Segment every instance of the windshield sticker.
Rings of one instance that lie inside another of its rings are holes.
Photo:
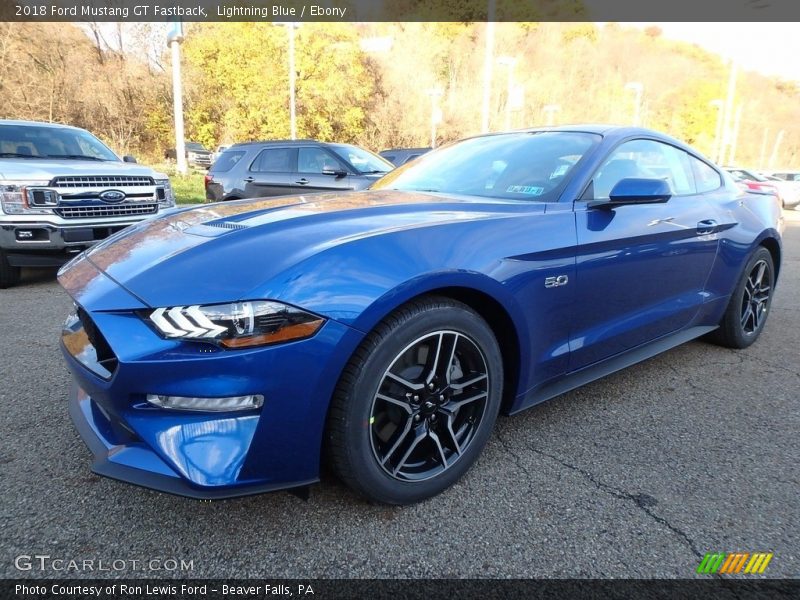
[[[512,185],[507,188],[506,193],[514,193],[530,195],[535,196],[541,196],[544,192],[544,188],[536,186],[528,186]]]

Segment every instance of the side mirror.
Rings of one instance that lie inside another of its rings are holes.
[[[131,155],[125,155],[123,158],[123,162],[130,163],[137,163],[137,161],[135,157]]]
[[[617,206],[636,204],[666,203],[671,197],[672,191],[668,182],[663,179],[639,178],[626,178],[619,181],[612,189],[608,200],[595,200],[588,203],[588,208],[605,208],[612,209]]]
[[[339,178],[347,176],[348,172],[344,170],[338,169],[323,169],[322,174],[332,176]]]

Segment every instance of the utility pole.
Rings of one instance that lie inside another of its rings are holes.
[[[188,169],[186,158],[182,91],[180,46],[184,38],[182,21],[173,21],[169,27],[167,40],[171,50],[173,90],[173,105],[175,132],[176,168],[179,173],[186,174]]]
[[[486,29],[486,39],[484,63],[483,86],[483,94],[481,128],[482,133],[489,133],[489,117],[491,97],[494,43],[495,20],[495,0],[488,0],[488,5]]]
[[[633,126],[639,126],[641,122],[641,106],[643,90],[643,84],[639,82],[628,82],[625,86],[625,90],[633,90],[635,94],[635,99],[633,121]]]
[[[742,104],[739,104],[737,107],[734,123],[729,160],[729,165],[734,165],[739,133],[742,114]]]
[[[778,152],[784,136],[785,132],[782,128],[778,133],[774,144],[768,165],[770,169],[774,169],[777,161]]]
[[[766,166],[765,162],[766,160],[766,154],[767,150],[768,138],[769,129],[765,127],[763,130],[761,147],[758,166],[760,169],[764,169]]]
[[[441,111],[438,106],[438,101],[437,99],[443,95],[443,91],[439,88],[433,88],[426,91],[426,92],[431,98],[431,117],[430,121],[431,129],[431,140],[430,144],[431,148],[435,148],[436,146],[437,125],[441,120],[442,116]]]
[[[723,116],[723,131],[719,163],[725,164],[726,159],[731,142],[731,121],[733,117],[733,110],[735,97],[737,73],[737,65],[735,61],[731,60],[728,84]]]
[[[712,158],[713,161],[719,163],[721,160],[720,153],[721,155],[720,149],[723,119],[723,101],[720,99],[714,99],[709,104],[717,109],[717,113],[714,142]]]
[[[507,76],[507,87],[505,111],[505,118],[504,129],[507,131],[511,129],[512,97],[514,93],[514,80],[513,78],[514,70],[517,60],[515,57],[507,56],[498,57],[498,63],[507,67],[508,71]]]
[[[289,22],[280,22],[273,25],[287,27],[288,33],[288,67],[290,123],[290,136],[293,141],[297,138],[296,118],[296,78],[295,55],[295,30],[299,27],[299,23]]]

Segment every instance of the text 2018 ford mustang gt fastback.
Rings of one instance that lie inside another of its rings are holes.
[[[743,192],[723,171],[684,144],[650,130],[625,127],[573,126],[480,136],[446,146],[388,174],[369,191],[237,201],[181,211],[136,225],[97,245],[63,268],[58,279],[75,301],[76,311],[64,324],[62,349],[76,382],[70,402],[71,417],[95,456],[94,470],[103,475],[190,497],[218,498],[307,485],[318,480],[321,459],[328,459],[342,479],[369,499],[406,504],[440,493],[464,474],[484,447],[499,411],[511,414],[701,335],[733,348],[749,347],[764,328],[781,262],[782,211],[774,196]]]

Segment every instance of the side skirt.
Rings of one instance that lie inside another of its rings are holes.
[[[567,374],[555,381],[546,383],[525,393],[521,401],[517,401],[514,408],[507,414],[512,415],[545,401],[657,355],[715,330],[719,326],[695,326],[664,337],[624,352],[602,361]]]

